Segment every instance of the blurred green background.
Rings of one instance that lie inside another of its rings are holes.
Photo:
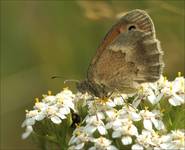
[[[164,57],[166,67],[164,73],[169,79],[173,79],[179,70],[184,75],[184,12],[184,0],[169,0],[161,1],[157,0],[125,1],[62,1],[3,1],[1,0],[1,32],[1,109],[1,150],[14,149],[36,149],[30,140],[21,140],[21,133],[25,130],[20,127],[25,117],[25,109],[31,109],[34,103],[34,98],[39,97],[50,89],[54,94],[60,91],[65,86],[62,82],[66,79],[84,79],[90,61],[94,54],[96,49],[106,33],[115,22],[120,13],[128,11],[137,8],[146,10],[152,17],[156,27],[157,36],[161,43],[165,54]],[[52,75],[60,75],[63,79],[50,79]]]

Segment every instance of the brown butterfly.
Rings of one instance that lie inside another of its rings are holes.
[[[119,91],[124,93],[128,93],[133,92],[138,88],[141,83],[148,82],[153,82],[157,81],[162,73],[163,68],[164,64],[162,58],[163,53],[161,50],[159,41],[156,38],[154,25],[152,20],[146,12],[142,10],[137,9],[128,12],[113,26],[107,34],[98,48],[96,54],[93,59],[88,69],[87,75],[87,79],[77,84],[77,88],[82,92],[89,92],[94,95],[98,97],[103,98],[107,96],[109,92]]]

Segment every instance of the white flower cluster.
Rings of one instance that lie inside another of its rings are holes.
[[[141,134],[137,136],[136,142],[137,143],[132,146],[132,150],[141,150],[146,149],[163,150],[184,150],[185,148],[185,132],[184,130],[180,130],[170,131],[172,132],[166,135],[162,135],[160,136],[157,132],[153,131],[143,130]]]
[[[83,149],[94,150],[108,150],[131,149],[135,150],[150,149],[158,150],[163,149],[185,149],[185,130],[173,128],[169,130],[166,120],[164,119],[165,107],[168,103],[172,108],[179,106],[180,108],[185,102],[184,98],[185,94],[184,79],[183,77],[178,77],[173,81],[169,81],[162,76],[161,79],[155,83],[149,83],[143,84],[141,88],[137,93],[131,94],[124,94],[116,93],[108,98],[102,99],[95,97],[86,93],[85,94],[79,93],[74,94],[69,90],[65,89],[60,93],[55,96],[45,96],[41,102],[37,102],[34,107],[35,110],[27,111],[26,115],[26,119],[23,123],[23,127],[27,126],[25,134],[24,132],[22,136],[24,138],[28,137],[33,130],[32,127],[36,121],[40,121],[48,117],[54,124],[60,124],[71,112],[71,110],[78,113],[81,118],[81,124],[76,125],[76,129],[74,129],[68,144],[68,150],[79,150]]]
[[[164,99],[167,99],[171,105],[176,106],[184,104],[184,77],[178,77],[172,82],[167,81],[163,76],[158,82],[154,83],[148,83],[142,85],[142,90],[137,93],[131,95],[119,94],[115,97],[111,97],[106,99],[95,99],[87,98],[86,100],[88,108],[88,113],[86,117],[85,117],[81,126],[76,128],[70,141],[69,142],[70,147],[69,148],[70,150],[85,149],[89,146],[89,150],[109,150],[124,149],[124,146],[132,145],[129,147],[134,150],[151,148],[149,149],[183,149],[185,145],[184,141],[185,139],[184,130],[171,131],[171,133],[165,135],[166,129],[164,124],[162,120],[163,115],[162,111],[158,108],[151,110],[146,106],[142,109],[138,107],[143,101],[148,101],[154,106]],[[132,104],[126,102],[131,98],[134,100]],[[178,139],[173,137],[178,135]],[[140,121],[143,124],[139,124]]]
[[[133,139],[141,138],[138,132],[138,128],[135,124],[135,122],[142,121],[143,123],[143,127],[149,132],[154,132],[152,124],[154,125],[155,129],[160,130],[164,130],[165,128],[163,123],[161,119],[161,115],[159,111],[155,110],[151,111],[147,110],[139,110],[133,107],[128,105],[123,101],[123,97],[117,97],[113,99],[101,100],[97,99],[92,101],[87,101],[88,109],[89,114],[85,117],[84,122],[84,126],[77,127],[73,134],[73,136],[70,141],[68,145],[73,145],[68,149],[80,149],[84,148],[86,143],[93,143],[94,145],[90,149],[95,149],[99,150],[100,146],[97,147],[97,143],[93,141],[96,141],[100,139],[94,138],[94,135],[99,135],[102,140],[102,144],[101,149],[105,150],[109,149],[108,147],[112,149],[118,149],[114,146],[110,144],[113,142],[109,139],[113,139],[116,141],[120,140],[123,145],[129,145],[133,143]],[[108,140],[110,142],[104,142]]]
[[[184,104],[185,102],[185,96],[184,98],[185,89],[184,84],[185,86],[185,81],[183,77],[178,77],[173,81],[171,81],[171,82],[166,79],[166,77],[161,77],[159,81],[154,83],[149,83],[143,84],[143,93],[146,97],[149,102],[150,100],[150,103],[155,104],[159,102],[162,98],[166,98],[169,102],[170,104],[174,106],[178,106]]]
[[[70,90],[66,89],[65,89],[59,93],[55,96],[51,95],[49,91],[49,95],[43,95],[44,98],[39,102],[38,97],[36,100],[35,106],[33,107],[34,109],[30,111],[26,111],[26,118],[24,122],[22,123],[22,127],[26,127],[26,131],[22,134],[22,138],[24,139],[28,137],[32,132],[33,130],[32,126],[37,122],[35,121],[41,121],[46,118],[49,118],[55,124],[60,124],[64,118],[65,120],[66,118],[66,116],[71,113],[70,109],[73,109],[71,110],[75,111],[74,104],[74,100],[75,96]]]

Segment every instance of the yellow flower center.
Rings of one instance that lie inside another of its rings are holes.
[[[178,72],[178,77],[181,77],[181,72]]]
[[[68,87],[64,87],[63,90],[69,90],[69,88]]]
[[[184,80],[181,80],[181,86],[183,93],[185,91],[184,82]]]
[[[165,77],[164,75],[164,83],[166,83],[167,79],[166,75]]]
[[[98,99],[100,100],[100,103],[104,104],[110,100],[107,98]]]
[[[144,107],[145,111],[149,109],[148,108],[150,107],[146,106]]]
[[[64,104],[64,100],[62,98],[58,98],[60,99],[57,99],[57,103],[60,104]]]
[[[170,86],[170,90],[172,93],[173,88],[171,83]]]
[[[102,145],[104,143],[104,139],[105,138],[101,137],[100,136],[99,141]]]
[[[35,103],[39,103],[39,98],[35,98]]]
[[[43,95],[42,93],[42,97],[45,98],[48,96],[44,94]]]
[[[49,89],[48,91],[48,95],[51,96],[52,93]]]
[[[164,108],[160,110],[161,113],[165,112],[165,109]]]

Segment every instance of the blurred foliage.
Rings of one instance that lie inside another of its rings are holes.
[[[165,54],[164,57],[166,67],[164,74],[171,79],[175,77],[177,72],[180,71],[184,74],[184,0],[163,0],[119,1],[108,0],[106,1],[53,1],[49,0],[41,1],[17,1],[1,0],[1,32],[1,111],[1,147],[3,150],[8,149],[34,149],[33,144],[28,141],[22,141],[20,138],[22,131],[20,126],[24,118],[24,110],[32,107],[34,97],[38,97],[49,90],[54,92],[58,92],[65,86],[62,82],[66,79],[85,79],[86,71],[90,61],[94,54],[96,49],[106,33],[115,22],[117,16],[124,12],[137,8],[147,10],[153,19],[156,27],[157,36],[161,43]],[[62,79],[51,80],[51,75],[61,75]],[[72,86],[70,83],[66,86]]]

